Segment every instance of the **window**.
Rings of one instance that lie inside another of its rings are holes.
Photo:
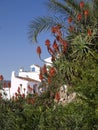
[[[35,71],[35,67],[33,67],[32,69],[33,73]]]

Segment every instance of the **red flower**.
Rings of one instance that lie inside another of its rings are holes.
[[[42,82],[43,78],[42,71],[41,73],[40,71],[39,78]]]
[[[52,83],[51,82],[51,77],[48,77],[48,84]]]
[[[68,43],[66,43],[68,42],[62,39],[62,42],[61,42],[63,46],[67,46]]]
[[[18,95],[16,92],[15,94],[16,98]]]
[[[47,70],[46,65],[45,63],[42,69],[42,71],[45,75],[47,72]]]
[[[60,31],[61,25],[57,25],[57,26],[51,28],[51,32],[54,33],[56,33]]]
[[[2,81],[4,79],[2,74],[1,76],[0,74],[0,81]]]
[[[60,30],[61,26],[62,25],[58,25],[54,27],[53,26],[51,30],[53,34],[54,32],[55,36],[60,36],[61,38],[62,34]]]
[[[63,48],[62,49],[63,53],[66,53],[68,45],[67,41],[63,40],[62,41]]]
[[[56,42],[56,40],[54,40],[53,47],[55,50],[58,50],[58,46]]]
[[[92,34],[92,33],[91,29],[90,30],[89,28],[87,33],[90,37]]]
[[[25,98],[25,93],[24,94],[23,92],[22,97]]]
[[[41,53],[41,49],[39,45],[37,48],[37,54],[40,55]]]
[[[49,71],[50,78],[52,75],[53,77],[56,72],[55,68],[53,67],[51,67]]]
[[[50,54],[51,55],[55,54],[54,53],[54,52],[50,46],[48,49],[48,51]]]
[[[20,93],[20,88],[19,86],[17,92]]]
[[[33,88],[29,85],[28,86],[28,91],[31,92],[32,92]]]
[[[79,22],[82,18],[82,15],[80,14],[77,15],[77,19]]]
[[[84,3],[82,0],[79,5],[81,9],[82,8],[83,8],[85,4]]]
[[[68,23],[71,23],[72,21],[72,17],[70,15],[68,18]]]
[[[55,98],[58,102],[60,100],[60,96],[59,92],[56,92],[55,97]]]
[[[11,84],[12,83],[8,82],[8,88],[11,88]]]
[[[89,12],[88,10],[85,10],[84,13],[85,16],[88,16]]]
[[[47,39],[45,42],[45,45],[48,47],[50,47],[50,40]]]

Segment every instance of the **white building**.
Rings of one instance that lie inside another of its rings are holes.
[[[22,92],[23,94],[25,89],[25,94],[30,93],[31,93],[31,90],[30,92],[28,86],[32,88],[32,93],[32,94],[36,92],[36,93],[40,93],[39,90],[40,92],[39,87],[39,85],[41,81],[40,82],[39,76],[40,70],[40,66],[34,64],[30,66],[30,70],[28,71],[26,71],[22,68],[21,67],[17,76],[15,71],[12,72],[11,79],[11,83],[10,94],[9,98],[15,95],[15,93],[17,93],[19,86],[21,90],[20,89],[21,94]],[[51,57],[47,58],[44,60],[46,65],[51,65],[48,63],[51,63],[51,58],[49,58]]]
[[[20,92],[21,94],[24,93],[24,89],[25,91],[25,95],[28,93],[32,93],[33,94],[35,92],[39,93],[38,92],[38,88],[40,81],[39,77],[40,67],[36,65],[34,65],[34,64],[30,66],[30,70],[28,71],[26,71],[22,68],[20,69],[18,74],[17,76],[15,71],[12,72],[11,78],[11,82],[10,95],[11,97],[15,95],[15,93],[19,92],[18,91],[19,86],[20,88]],[[29,92],[29,87],[32,88],[32,92]]]

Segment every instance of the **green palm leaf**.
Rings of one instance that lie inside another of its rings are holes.
[[[33,42],[37,42],[37,38],[38,36],[41,32],[49,30],[50,32],[51,27],[58,25],[58,24],[64,27],[63,30],[66,30],[66,27],[63,26],[65,26],[65,22],[66,22],[64,18],[63,20],[63,17],[58,18],[60,17],[51,17],[47,16],[45,17],[39,17],[35,19],[30,23],[29,28],[29,39]]]

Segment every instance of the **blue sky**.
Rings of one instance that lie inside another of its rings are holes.
[[[14,69],[14,71],[18,71],[20,67],[24,67],[25,70],[28,70],[30,65],[35,64],[41,65],[42,63],[38,57],[36,53],[36,43],[35,45],[31,43],[29,38],[28,37],[29,25],[31,21],[35,18],[40,17],[38,16],[43,16],[48,14],[46,6],[43,4],[47,1],[45,0],[0,0],[0,74],[2,74],[6,80],[11,78],[11,73]],[[43,58],[47,58],[49,56],[46,49],[45,50],[44,41],[48,38],[47,34],[41,34],[39,37],[39,41],[41,44],[43,48],[42,53],[43,51]]]

